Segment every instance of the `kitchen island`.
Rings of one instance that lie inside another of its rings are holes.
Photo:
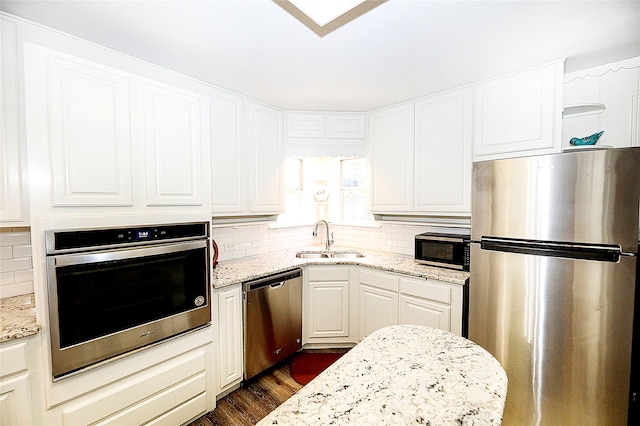
[[[469,425],[473,424],[500,425],[507,391],[507,376],[498,361],[481,347],[466,339],[448,332],[428,327],[409,325],[399,325],[384,328],[374,332],[274,411],[260,421],[259,425],[394,424]]]

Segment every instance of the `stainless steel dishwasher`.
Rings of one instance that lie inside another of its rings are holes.
[[[254,376],[301,349],[302,333],[302,278],[300,268],[264,278],[243,283],[244,315],[244,378],[248,379]]]

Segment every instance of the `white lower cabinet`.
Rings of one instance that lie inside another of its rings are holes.
[[[462,335],[463,297],[463,286],[427,279],[400,278],[399,313],[399,324],[410,324],[423,325],[450,331],[458,335]]]
[[[390,325],[403,324],[410,324],[423,325],[450,331],[458,335],[462,335],[463,297],[463,286],[429,279],[412,278],[397,274],[361,268],[359,276],[359,305],[360,339],[364,338],[376,330]]]
[[[360,270],[359,287],[359,301],[360,337],[364,338],[376,330],[388,326],[398,324],[398,277],[381,272],[365,270]]]
[[[328,346],[339,344],[356,343],[378,329],[391,325],[404,324],[423,325],[450,331],[461,336],[463,320],[463,285],[393,273],[367,267],[354,267],[339,265],[305,267],[303,273],[303,344],[307,346]]]
[[[319,266],[305,268],[303,275],[303,344],[342,343],[354,342],[354,324],[350,317],[352,311],[350,305],[352,298],[350,292],[353,287],[350,283],[352,269],[347,266]]]
[[[242,291],[241,284],[231,286],[215,290],[217,302],[217,315],[218,333],[217,350],[218,356],[217,369],[218,382],[216,388],[217,395],[236,385],[243,379],[243,308]],[[214,319],[217,316],[214,311]]]
[[[31,372],[29,371],[27,354],[28,348],[26,339],[22,339],[17,343],[9,343],[0,345],[0,425],[24,425],[33,424],[32,408],[29,381]]]

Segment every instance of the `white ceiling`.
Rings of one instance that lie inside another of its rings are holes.
[[[640,1],[478,1],[388,0],[321,37],[272,0],[128,1],[65,1],[1,0],[0,9],[248,96],[284,109],[366,111],[567,57],[565,71],[572,71],[640,55]]]

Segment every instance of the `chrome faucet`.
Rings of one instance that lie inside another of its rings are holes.
[[[330,250],[330,246],[334,243],[333,237],[333,233],[330,233],[329,229],[329,225],[327,221],[325,220],[321,220],[316,223],[315,228],[312,235],[315,237],[318,235],[318,226],[323,222],[326,227],[326,231],[327,237],[325,245],[325,250]]]

